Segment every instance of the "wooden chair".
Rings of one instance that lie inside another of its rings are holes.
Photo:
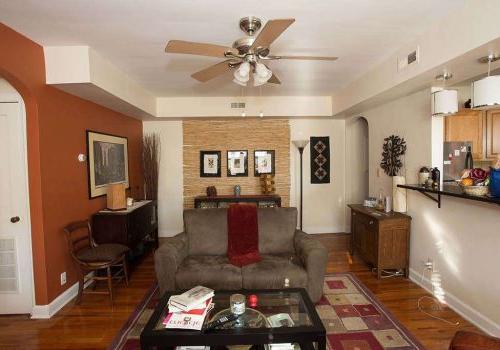
[[[130,248],[120,244],[103,244],[97,245],[92,236],[90,221],[86,220],[71,223],[64,228],[70,253],[72,257],[79,267],[81,275],[79,281],[78,297],[76,301],[77,305],[81,302],[82,294],[109,294],[110,298],[111,306],[113,306],[113,279],[120,280],[124,278],[128,287],[128,276],[126,258],[126,254]],[[107,280],[108,291],[95,291],[96,282],[100,280]],[[84,285],[90,281],[94,284],[92,291],[84,291]],[[112,274],[112,266],[120,266],[119,270]],[[106,270],[106,276],[98,275],[99,270]],[[91,276],[86,277],[89,272],[95,272]]]

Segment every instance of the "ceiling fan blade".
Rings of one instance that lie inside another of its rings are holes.
[[[284,56],[278,55],[276,56],[280,58],[278,59],[284,59],[303,60],[319,60],[334,61],[338,59],[338,57],[332,56]]]
[[[229,65],[230,60],[226,60],[218,63],[214,65],[208,67],[191,75],[191,77],[201,82],[205,82],[225,73],[231,69]]]
[[[251,49],[255,49],[259,47],[264,47],[268,48],[289,26],[295,22],[295,19],[292,18],[288,19],[281,19],[269,20],[264,27],[260,32],[251,47]]]
[[[277,84],[281,84],[281,82],[277,76],[273,73],[273,74],[269,80],[268,79],[268,83]]]
[[[207,56],[220,57],[224,58],[227,51],[233,52],[232,48],[224,46],[212,44],[200,43],[192,42],[177,40],[170,40],[165,48],[165,52],[170,53],[174,53],[187,54]]]

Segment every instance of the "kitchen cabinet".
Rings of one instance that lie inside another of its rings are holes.
[[[409,255],[410,233],[411,217],[405,214],[392,212],[388,213],[380,212],[375,209],[356,204],[348,206],[351,208],[351,254],[358,253],[364,261],[377,269],[377,277],[381,278],[383,269],[401,269],[405,271],[405,276],[408,277],[409,273]]]
[[[485,148],[486,144],[485,139],[486,138],[485,131],[485,115],[483,111],[479,111],[467,109],[463,109],[453,115],[445,117],[444,139],[448,142],[463,142],[468,141],[472,142],[472,152],[473,158],[477,160],[485,158]],[[500,114],[496,117],[497,128],[500,128]],[[500,143],[497,141],[496,149],[500,148]],[[500,130],[496,132],[500,136]]]
[[[496,159],[500,153],[500,110],[491,110],[486,113],[486,158],[492,159]]]

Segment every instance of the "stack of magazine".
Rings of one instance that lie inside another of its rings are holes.
[[[168,313],[163,322],[166,328],[171,329],[178,329],[201,330],[203,326],[205,318],[214,305],[212,302],[212,298],[214,294],[214,290],[201,286],[197,286],[182,294],[178,295],[174,295],[169,298],[168,305]]]

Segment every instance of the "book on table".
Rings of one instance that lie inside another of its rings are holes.
[[[171,305],[181,310],[186,311],[190,310],[198,306],[207,300],[214,296],[214,290],[206,287],[201,286],[197,286],[179,295],[175,295],[171,296],[168,302],[169,306]]]
[[[163,322],[163,323],[167,329],[177,329],[200,330],[202,329],[206,316],[213,308],[212,298],[214,294],[214,291],[205,287],[198,286],[180,295],[171,296],[168,302],[168,312]]]

